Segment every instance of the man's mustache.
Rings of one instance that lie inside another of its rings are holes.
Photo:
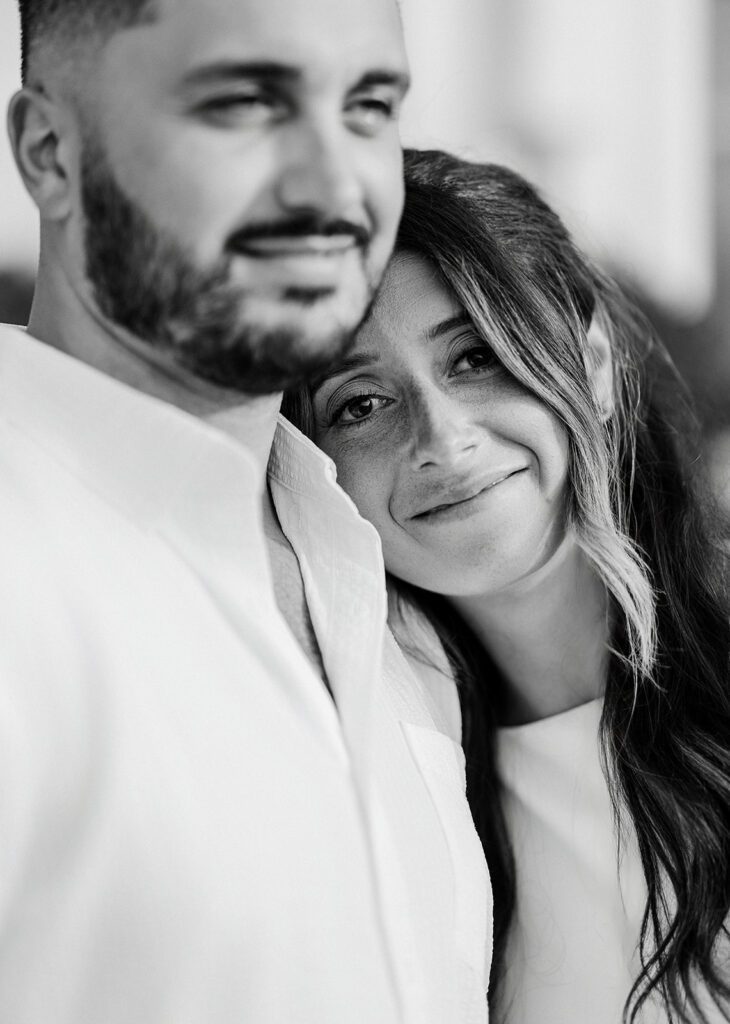
[[[286,239],[316,236],[323,237],[350,236],[359,247],[365,248],[371,240],[371,232],[365,226],[343,219],[324,220],[316,217],[303,216],[282,221],[256,224],[250,225],[238,231],[229,238],[226,247],[229,251],[235,251],[246,246],[250,242],[273,239]]]

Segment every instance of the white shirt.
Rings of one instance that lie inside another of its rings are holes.
[[[300,561],[310,612],[337,707],[276,608],[261,526],[258,474],[249,452],[225,434],[165,403],[140,394],[14,329],[1,328],[0,347],[0,1020],[20,1024],[435,1024],[484,1021],[489,897],[486,870],[465,800],[462,753],[437,705],[454,700],[451,683],[432,673],[429,687],[415,677],[384,627],[386,602],[378,537],[335,484],[332,464],[289,425],[279,425],[270,466],[270,485],[279,520]]]
[[[637,950],[647,891],[635,835],[625,818],[620,863],[609,792],[600,764],[599,727],[603,701],[596,700],[549,718],[498,732],[498,767],[504,785],[507,820],[515,855],[517,876],[517,908],[506,960],[504,1024],[620,1024],[626,999],[641,968]],[[637,1019],[643,1024],[666,1024],[669,1018],[657,999],[650,1001]],[[725,1020],[708,1007],[708,1020]]]

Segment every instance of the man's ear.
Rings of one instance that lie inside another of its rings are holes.
[[[56,104],[39,90],[24,87],[12,97],[8,112],[8,131],[17,167],[27,189],[44,219],[59,220],[68,214],[70,206],[67,148],[63,127],[65,118]]]
[[[586,360],[588,377],[593,389],[604,422],[612,415],[614,404],[613,361],[610,340],[598,317],[594,315],[587,333],[587,351]]]

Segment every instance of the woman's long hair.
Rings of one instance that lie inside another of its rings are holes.
[[[523,178],[499,166],[468,163],[441,152],[406,152],[406,203],[397,246],[432,262],[507,371],[559,417],[569,437],[568,520],[577,540],[612,596],[611,658],[601,725],[602,758],[618,826],[630,819],[637,837],[649,894],[640,935],[641,970],[626,1002],[625,1019],[633,1023],[648,997],[657,992],[673,1021],[706,1020],[707,993],[730,1021],[730,975],[718,968],[717,949],[730,908],[730,615],[727,597],[727,567],[695,479],[696,455],[687,442],[695,427],[684,390],[662,346],[612,282],[578,252],[558,217]],[[420,605],[435,625],[460,682],[467,764],[467,794],[490,868],[495,898],[495,945],[491,993],[498,989],[515,898],[514,865],[501,806],[494,740],[503,688],[497,668],[446,599],[399,583],[404,598]],[[597,320],[610,340],[614,371],[614,409],[608,420],[599,408],[590,381],[587,330]],[[287,403],[288,414],[306,428],[302,396]]]

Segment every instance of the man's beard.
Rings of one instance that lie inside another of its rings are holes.
[[[269,394],[296,387],[329,368],[351,348],[355,329],[366,316],[373,301],[376,283],[368,280],[362,291],[361,308],[353,309],[347,325],[334,321],[324,337],[308,338],[295,325],[266,326],[247,318],[245,289],[232,283],[233,251],[208,268],[199,268],[181,245],[154,224],[142,209],[121,190],[100,146],[92,141],[85,145],[81,171],[81,192],[86,224],[84,241],[87,276],[102,314],[140,340],[162,352],[174,353],[176,364],[203,380],[248,394]],[[281,304],[289,303],[304,318],[307,308],[322,300],[322,295],[282,291]],[[279,225],[282,234],[327,233],[327,225],[309,223]],[[364,259],[367,238],[358,237],[360,258]],[[259,228],[258,234],[276,233],[277,226]]]

